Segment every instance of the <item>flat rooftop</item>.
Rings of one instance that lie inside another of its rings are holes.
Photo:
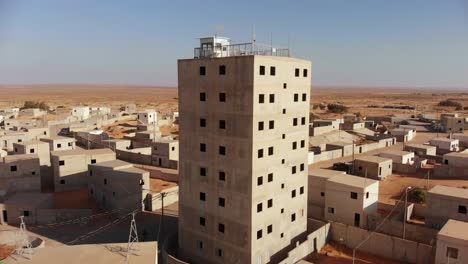
[[[330,178],[341,174],[341,175],[346,174],[344,171],[340,171],[328,169],[312,169],[314,170],[309,170],[309,171],[308,175],[312,177]]]
[[[357,160],[363,161],[375,163],[379,163],[391,161],[391,159],[377,156],[360,156],[362,157],[357,157],[356,160],[359,161]]]
[[[121,160],[115,159],[117,160],[113,160],[91,164],[91,166],[96,167],[109,168],[107,169],[117,170],[130,167],[133,167],[133,164]]]
[[[422,144],[406,144],[405,147],[415,148],[424,149],[432,149],[436,148],[435,146]]]
[[[437,142],[450,142],[459,141],[458,139],[442,138],[433,138],[435,139],[431,139],[430,142],[434,141]]]
[[[150,179],[150,188],[151,192],[153,192],[157,193],[169,188],[177,186],[177,184],[175,183],[159,179],[151,178]]]
[[[353,144],[352,142],[338,141],[336,142],[325,143],[328,145],[339,146],[343,147],[346,146],[352,146]]]
[[[37,145],[42,144],[40,145],[47,144],[48,146],[48,143],[42,141],[36,140],[30,140],[32,141],[28,141],[15,143],[13,144],[25,146],[32,145]]]
[[[16,155],[9,155],[1,159],[0,160],[2,162],[7,163],[14,162],[22,160],[39,159],[38,155],[36,154],[18,154]]]
[[[439,232],[438,235],[439,235],[447,237],[459,239],[468,242],[468,223],[466,222],[449,219],[447,222]]]
[[[468,153],[466,150],[462,152],[453,152],[445,154],[444,157],[455,157],[468,158]]]
[[[337,183],[341,184],[355,187],[364,188],[379,182],[379,181],[367,178],[356,176],[344,174],[342,175],[336,175],[327,180],[330,182]]]
[[[428,191],[428,194],[434,194],[451,197],[455,198],[468,199],[468,189],[459,188],[455,187],[451,187],[440,185],[436,185]]]
[[[29,260],[24,258],[12,257],[11,256],[7,258],[5,263],[27,264],[31,263],[42,264],[60,264],[64,263],[71,264],[94,263],[124,263],[126,258],[127,243],[117,243],[113,244],[89,244],[81,245],[49,247],[34,249],[33,259]],[[151,242],[138,242],[138,248],[139,250],[130,256],[129,263],[143,263],[154,264],[157,257],[157,244],[156,240]]]
[[[411,154],[413,154],[413,152],[404,151],[400,150],[399,150],[390,149],[386,150],[380,153],[381,154],[386,154],[399,156],[403,156]]]
[[[45,141],[47,142],[57,140],[65,140],[76,141],[76,139],[68,137],[58,136],[52,136],[48,138],[41,138],[41,141]]]
[[[109,154],[113,153],[113,151],[109,149],[105,148],[103,149],[92,149],[88,150],[84,149],[62,150],[58,151],[51,151],[51,155],[54,156],[64,156],[83,155],[92,155],[105,154]]]

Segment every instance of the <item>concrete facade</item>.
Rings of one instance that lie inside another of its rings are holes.
[[[311,62],[285,57],[253,56],[238,56],[221,58],[178,60],[180,123],[180,150],[179,245],[179,254],[194,263],[267,263],[273,255],[290,244],[295,237],[306,231],[307,217],[307,165],[310,82]],[[296,149],[292,146],[296,141]]]
[[[468,223],[460,221],[453,220],[449,220],[440,231],[437,236],[437,241],[435,259],[435,264],[444,264],[448,263],[457,264],[468,263]]]
[[[3,149],[9,151],[13,151],[13,143],[19,143],[24,142],[28,140],[28,136],[27,133],[23,132],[10,132],[9,133],[5,133],[5,134],[0,136],[0,149]]]
[[[41,189],[41,183],[40,166],[39,157],[35,154],[23,154],[21,155],[12,155],[4,157],[0,161],[0,193],[3,195],[17,192],[40,191]]]
[[[438,147],[437,148],[437,153],[440,154],[444,154],[450,152],[454,152],[459,151],[459,141],[458,139],[440,138],[435,138],[430,140],[430,145]]]
[[[404,147],[404,151],[414,152],[417,156],[428,156],[426,155],[434,156],[436,155],[437,147],[435,146],[420,144],[406,144]]]
[[[20,223],[20,216],[24,216],[24,222],[27,224],[37,224],[39,212],[40,209],[47,209],[53,207],[53,194],[47,193],[33,192],[28,193],[22,193],[16,194],[6,200],[4,204],[4,208],[3,212],[1,216],[2,223],[7,223],[11,225],[16,225]]]
[[[460,148],[461,147],[468,148],[468,134],[457,133],[453,133],[455,134],[452,134],[452,138],[460,140],[459,141]]]
[[[138,121],[139,121],[143,124],[150,125],[157,124],[157,120],[158,120],[157,116],[157,112],[153,110],[147,110],[143,112],[138,112],[137,117],[138,115]]]
[[[175,140],[158,140],[155,142],[151,143],[152,148],[151,149],[152,161],[152,165],[160,167],[173,168],[178,168],[179,150],[179,141]]]
[[[135,210],[142,206],[150,188],[149,172],[136,168],[132,164],[118,160],[107,161],[88,165],[88,187],[89,191],[100,207],[107,210],[122,209],[126,212]]]
[[[361,177],[349,175],[336,175],[326,181],[325,204],[325,219],[364,228],[367,227],[367,215],[377,213],[377,205],[378,199],[379,183],[377,180],[367,179]]]
[[[450,219],[468,222],[468,190],[460,188],[437,185],[428,191],[426,197],[427,208],[426,225],[432,228],[441,229],[446,223]]]
[[[459,153],[453,152],[451,153],[450,153],[443,155],[443,160],[442,164],[447,165],[453,167],[461,167],[468,168],[468,153]]]
[[[57,136],[53,136],[55,137],[46,138],[42,138],[41,141],[49,143],[49,147],[51,151],[70,150],[72,150],[76,148],[76,139],[72,138]]]
[[[25,142],[19,143],[14,143],[13,146],[15,154],[36,154],[39,158],[41,167],[42,166],[50,166],[50,153],[49,144],[46,143],[41,141],[29,141]]]
[[[325,219],[325,206],[326,184],[327,180],[337,175],[345,175],[346,173],[342,171],[331,170],[327,169],[315,169],[313,170],[309,170],[308,181],[308,211],[307,209],[308,216],[317,219]]]
[[[60,151],[55,151],[51,152],[51,161],[54,177],[54,185],[55,191],[64,191],[77,189],[88,186],[88,165],[107,161],[116,160],[116,155],[111,149],[96,149],[92,150],[74,149],[76,150]]]
[[[405,164],[409,164],[410,165],[414,164],[415,154],[414,152],[401,151],[397,150],[387,150],[379,154],[379,156],[384,158],[388,158],[392,159],[393,163]]]
[[[354,164],[355,166],[354,171],[357,175],[362,176],[366,176],[367,172],[367,177],[380,180],[391,174],[392,174],[392,159],[374,156],[363,156],[355,159]]]
[[[71,115],[75,117],[79,120],[85,120],[89,118],[90,116],[90,108],[87,106],[77,106],[79,107],[74,107],[71,112]]]
[[[397,128],[390,131],[390,134],[396,137],[398,142],[407,142],[412,140],[416,135],[416,129],[398,128]]]

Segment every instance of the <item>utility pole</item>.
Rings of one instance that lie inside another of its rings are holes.
[[[352,147],[352,151],[353,153],[352,152],[353,167],[353,174],[355,174],[355,141],[353,137],[352,145],[353,143]]]
[[[407,201],[408,191],[411,190],[412,187],[410,186],[405,189],[405,202],[404,211],[403,228],[403,239],[405,239],[406,231],[407,212]]]
[[[25,257],[31,260],[32,258],[33,252],[31,243],[29,242],[28,235],[26,229],[26,225],[24,222],[24,216],[20,216],[21,223],[20,224],[20,229],[18,233],[17,234],[16,246],[15,253],[19,255],[20,256]],[[25,256],[29,254],[29,257]]]
[[[138,251],[138,241],[139,243],[137,229],[136,225],[135,216],[136,212],[134,210],[132,213],[132,218],[130,228],[129,236],[128,241],[126,258],[125,263],[129,264],[129,260],[131,252],[136,251]]]

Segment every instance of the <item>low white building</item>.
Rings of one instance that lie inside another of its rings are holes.
[[[459,151],[459,140],[457,139],[443,138],[435,138],[430,140],[430,145],[438,147],[437,148],[437,152],[441,154],[444,154],[450,152],[455,152]]]
[[[453,152],[452,153],[448,153],[444,155],[443,156],[443,160],[442,164],[454,167],[461,167],[468,168],[468,153],[460,152],[462,153]]]
[[[429,155],[431,156],[435,156],[437,151],[437,147],[435,146],[428,145],[422,144],[407,144],[404,146],[404,150],[407,151],[415,153],[418,156],[425,156]]]
[[[85,120],[89,118],[90,116],[90,108],[87,106],[77,106],[72,109],[71,115],[79,119],[80,120]]]
[[[440,231],[437,236],[436,252],[435,257],[435,264],[445,264],[449,263],[456,264],[468,263],[468,223],[463,221],[449,220]]]
[[[325,204],[325,218],[328,220],[334,221],[363,228],[367,228],[367,215],[377,213],[377,208],[379,185],[378,181],[350,175],[337,175],[330,178],[326,181]]]
[[[378,155],[381,157],[388,158],[392,159],[393,163],[406,164],[410,164],[410,165],[414,164],[415,157],[415,153],[414,152],[410,152],[397,150],[386,150]]]
[[[452,133],[452,138],[460,140],[459,141],[459,145],[462,147],[468,148],[468,134],[458,133],[454,133],[453,135]]]
[[[413,140],[416,135],[416,129],[402,128],[397,128],[390,131],[390,134],[396,137],[398,142],[407,142]]]
[[[138,115],[138,121],[139,121],[143,124],[149,124],[147,125],[157,124],[157,112],[153,110],[147,110],[143,112],[138,112],[137,117]]]

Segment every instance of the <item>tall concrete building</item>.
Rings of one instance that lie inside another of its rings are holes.
[[[216,37],[202,38],[200,48],[195,48],[195,58],[178,60],[180,123],[180,174],[179,256],[193,263],[278,263],[282,249],[296,242],[297,236],[306,231],[307,219],[307,168],[309,105],[311,82],[311,62],[289,57],[289,51],[252,44],[231,45],[229,39]]]

